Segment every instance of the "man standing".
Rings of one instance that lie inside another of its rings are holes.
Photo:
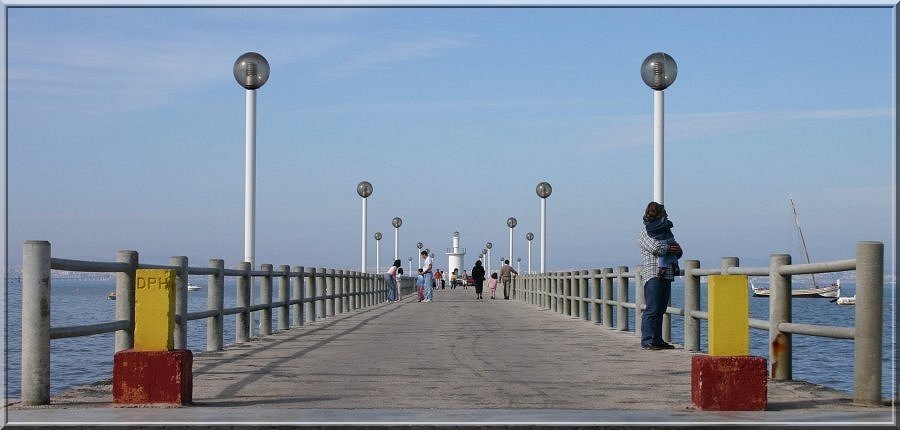
[[[518,272],[510,266],[509,260],[504,260],[504,264],[500,270],[500,275],[501,281],[503,285],[504,299],[508,300],[510,296],[510,286],[512,274],[518,274]],[[514,284],[513,286],[513,296],[515,295]]]
[[[432,272],[433,264],[433,259],[429,256],[428,251],[422,250],[421,254],[424,259],[422,270],[425,277],[424,294],[425,298],[424,302],[432,302],[433,289],[434,277]]]
[[[672,349],[672,345],[664,341],[662,337],[662,327],[663,317],[671,297],[671,284],[676,274],[665,272],[661,275],[658,264],[659,257],[671,252],[677,258],[681,258],[683,253],[679,244],[673,241],[671,245],[667,240],[658,240],[649,236],[646,226],[640,230],[639,241],[642,258],[642,265],[641,274],[645,282],[643,286],[646,308],[642,316],[641,329],[641,345],[643,349],[653,350]],[[645,210],[643,221],[647,225],[667,216],[664,206],[656,202],[650,202]]]

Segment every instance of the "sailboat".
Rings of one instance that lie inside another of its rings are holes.
[[[791,293],[792,297],[815,298],[823,297],[826,298],[835,298],[839,296],[840,290],[840,281],[839,279],[830,285],[824,286],[820,286],[816,283],[815,274],[810,274],[811,280],[811,287],[802,289],[792,289]],[[799,221],[799,217],[793,199],[789,196],[791,206],[795,223],[800,237],[807,264],[811,262],[806,242]],[[769,289],[754,286],[751,280],[751,287],[753,292],[753,296],[760,297],[768,297],[770,293]]]

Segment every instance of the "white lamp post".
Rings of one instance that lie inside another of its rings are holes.
[[[526,235],[526,239],[528,242],[528,264],[527,266],[528,270],[528,274],[532,274],[531,263],[531,249],[532,241],[534,237],[534,234],[530,232],[529,231]]]
[[[382,235],[379,231],[374,234],[374,238],[376,241],[376,273],[380,273],[380,240],[382,239]]]
[[[423,244],[419,241],[416,245],[418,252],[417,250],[416,256],[417,254],[418,268],[420,269],[422,268],[421,253],[422,247],[423,249]]]
[[[540,182],[536,188],[536,193],[541,199],[541,229],[540,233],[541,237],[540,246],[541,250],[540,267],[540,273],[545,273],[546,255],[546,199],[552,194],[552,186],[547,182]]]
[[[513,258],[514,257],[513,250],[513,230],[517,224],[517,220],[513,217],[509,217],[506,222],[509,229],[509,258],[510,262],[514,261]]]
[[[491,264],[490,260],[492,244],[491,242],[487,242],[485,245],[487,258],[487,272],[491,274]]]
[[[415,276],[417,275],[413,275],[411,263],[412,257],[408,257],[408,266],[410,274],[409,276]]]
[[[674,59],[666,53],[657,52],[648,56],[643,62],[641,68],[641,76],[645,84],[654,89],[654,118],[653,125],[654,147],[654,157],[653,162],[654,174],[653,201],[663,204],[664,198],[664,90],[673,83],[677,75],[677,65]]]
[[[521,257],[518,257],[516,260],[517,265],[516,269],[518,273],[519,272],[521,271]]]
[[[246,89],[245,114],[245,234],[244,261],[249,262],[253,268],[255,257],[255,179],[256,91],[266,83],[270,73],[269,64],[263,56],[255,52],[248,52],[237,58],[233,66],[233,72],[236,82]]]
[[[399,229],[402,224],[402,219],[398,217],[392,218],[392,226],[394,227],[395,231],[394,254],[393,260],[399,259],[398,247],[398,243]]]
[[[361,181],[357,187],[357,192],[362,199],[362,218],[361,241],[361,272],[366,274],[366,256],[367,214],[367,199],[373,192],[373,186],[367,181]]]

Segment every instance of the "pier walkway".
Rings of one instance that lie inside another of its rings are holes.
[[[104,423],[147,425],[180,423],[195,424],[363,423],[474,424],[511,423],[645,424],[684,423],[826,423],[891,424],[894,408],[852,405],[852,395],[802,382],[768,382],[768,410],[761,412],[711,412],[695,410],[691,402],[691,354],[683,350],[643,351],[634,332],[622,332],[548,311],[515,300],[474,300],[474,289],[436,290],[434,303],[417,303],[411,294],[398,304],[380,304],[331,317],[215,352],[194,354],[193,405],[180,408],[113,407],[110,381],[60,394],[47,406],[10,406],[7,411],[9,425]]]

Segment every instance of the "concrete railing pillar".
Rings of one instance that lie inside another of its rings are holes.
[[[613,291],[613,272],[612,268],[603,268],[601,271],[603,277],[602,284],[603,310],[602,318],[604,327],[613,328]]]
[[[216,311],[218,313],[207,318],[207,334],[206,351],[218,351],[223,349],[224,337],[224,318],[223,314],[224,304],[224,261],[221,259],[209,259],[208,267],[216,270],[216,274],[208,275],[207,288],[207,309]]]
[[[791,334],[782,332],[778,329],[778,325],[783,322],[791,322],[791,276],[779,274],[780,267],[791,264],[791,256],[786,254],[775,254],[770,256],[769,271],[769,283],[770,287],[769,306],[770,313],[769,318],[770,325],[769,334],[770,378],[778,380],[792,380],[792,350]]]
[[[250,341],[251,325],[251,313],[249,309],[251,301],[251,286],[252,282],[251,269],[251,262],[240,262],[237,269],[245,273],[237,278],[236,306],[244,309],[236,315],[235,342],[238,344]]]
[[[335,314],[335,269],[326,269],[326,317],[333,317]]]
[[[259,269],[265,273],[262,277],[260,287],[260,304],[267,306],[260,311],[258,335],[266,336],[272,334],[272,314],[273,276],[273,264],[262,264]]]
[[[641,331],[637,329],[641,325],[646,306],[646,300],[644,288],[644,281],[641,272],[642,266],[637,266],[634,268],[635,276],[635,322],[636,327],[634,334],[639,337],[642,336]],[[664,323],[663,330],[664,341],[670,339],[670,337],[665,330],[666,327]],[[668,315],[664,313],[664,322],[665,324],[665,319]]]
[[[304,326],[306,316],[304,311],[305,309],[303,301],[306,297],[305,281],[304,270],[304,266],[295,266],[293,270],[294,274],[292,281],[292,296],[294,300],[298,300],[298,302],[292,305],[292,313],[294,317],[294,326]]]
[[[130,322],[128,330],[118,330],[115,334],[115,352],[133,348],[134,344],[135,304],[135,275],[138,264],[138,252],[130,250],[117,251],[116,261],[120,263],[125,263],[130,267],[127,271],[116,273],[116,320],[122,320]]]
[[[684,350],[695,352],[700,351],[701,332],[700,327],[700,320],[692,315],[692,312],[700,310],[700,276],[693,274],[692,271],[700,268],[700,264],[699,260],[685,260],[684,303]]]
[[[628,314],[627,309],[624,305],[628,300],[628,281],[626,276],[624,275],[628,270],[628,266],[619,266],[617,269],[617,278],[616,282],[618,287],[617,292],[617,329],[620,331],[628,331],[629,327],[628,320]]]
[[[188,281],[188,257],[184,256],[174,256],[170,258],[170,265],[177,267],[175,285],[176,289],[175,294],[175,306],[176,322],[174,331],[173,344],[174,349],[179,350],[187,349],[188,303],[187,289]]]
[[[317,317],[316,303],[317,291],[316,278],[317,268],[313,267],[308,268],[307,279],[304,288],[305,294],[305,298],[307,301],[304,305],[306,322],[314,322]]]
[[[881,404],[883,301],[884,245],[880,242],[858,242],[856,253],[856,267],[857,279],[855,319],[856,323],[855,342],[855,389],[854,402],[873,405]]]
[[[326,294],[326,283],[325,278],[326,272],[326,268],[319,268],[315,275],[315,287],[316,293],[315,295],[316,299],[315,303],[316,309],[316,319],[324,319],[326,315],[326,310],[325,308],[326,302],[324,298]]]
[[[590,269],[591,289],[591,297],[593,300],[591,304],[591,321],[595,324],[600,324],[601,308],[600,300],[601,298],[601,277],[600,279],[601,269]]]
[[[588,320],[588,271],[586,270],[581,270],[579,273],[579,288],[578,286],[579,294],[579,315],[581,319]]]
[[[277,326],[279,331],[288,330],[290,326],[289,321],[290,314],[289,303],[291,297],[289,292],[290,278],[290,266],[286,265],[280,265],[279,268],[280,273],[278,287],[279,295],[279,301],[283,304],[279,307],[278,322]]]
[[[22,317],[21,400],[23,405],[45,405],[50,403],[50,325],[51,295],[51,244],[47,241],[26,241],[23,248],[22,291]]]

